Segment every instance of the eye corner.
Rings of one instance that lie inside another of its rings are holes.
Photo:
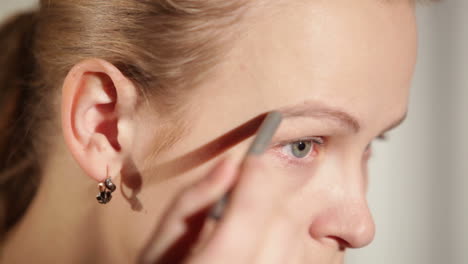
[[[379,135],[375,138],[378,140],[381,141],[388,141],[389,139],[388,133],[384,133]]]

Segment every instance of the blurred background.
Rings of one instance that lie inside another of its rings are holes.
[[[375,153],[371,163],[371,179],[369,193],[369,202],[378,228],[374,243],[363,249],[349,251],[346,264],[468,264],[468,57],[468,0],[446,0],[440,4],[418,6],[419,42],[419,58],[413,85],[408,119],[401,127],[391,133],[388,142],[375,144]],[[38,0],[0,0],[0,20],[17,11],[33,6]]]

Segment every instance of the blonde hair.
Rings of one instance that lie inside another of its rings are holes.
[[[23,214],[33,197],[38,184],[42,161],[38,157],[46,157],[47,141],[45,136],[48,126],[57,119],[54,109],[58,109],[59,88],[70,69],[81,60],[88,58],[99,58],[110,62],[138,86],[143,97],[155,101],[159,111],[176,112],[183,102],[183,89],[196,86],[204,80],[227,52],[239,27],[239,23],[246,12],[249,1],[203,0],[108,0],[104,1],[88,0],[41,0],[39,10],[19,15],[6,22],[0,30],[0,45],[4,51],[0,58],[0,109],[8,113],[0,121],[0,128],[4,128],[0,134],[0,234],[12,227]]]

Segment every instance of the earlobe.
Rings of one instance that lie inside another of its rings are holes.
[[[118,175],[125,159],[130,153],[131,148],[129,140],[133,137],[134,117],[138,94],[136,86],[114,66],[106,61],[95,59],[89,59],[79,63],[72,68],[65,79],[62,91],[62,127],[66,143],[74,158],[88,175],[98,182],[104,181],[108,175]]]

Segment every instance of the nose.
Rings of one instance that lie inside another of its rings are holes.
[[[358,248],[363,247],[371,243],[375,235],[375,225],[372,216],[368,207],[367,200],[364,193],[352,196],[349,192],[334,191],[334,196],[327,197],[330,201],[324,201],[324,207],[313,220],[309,229],[309,233],[312,238],[327,244],[337,245],[340,249],[349,248]]]

